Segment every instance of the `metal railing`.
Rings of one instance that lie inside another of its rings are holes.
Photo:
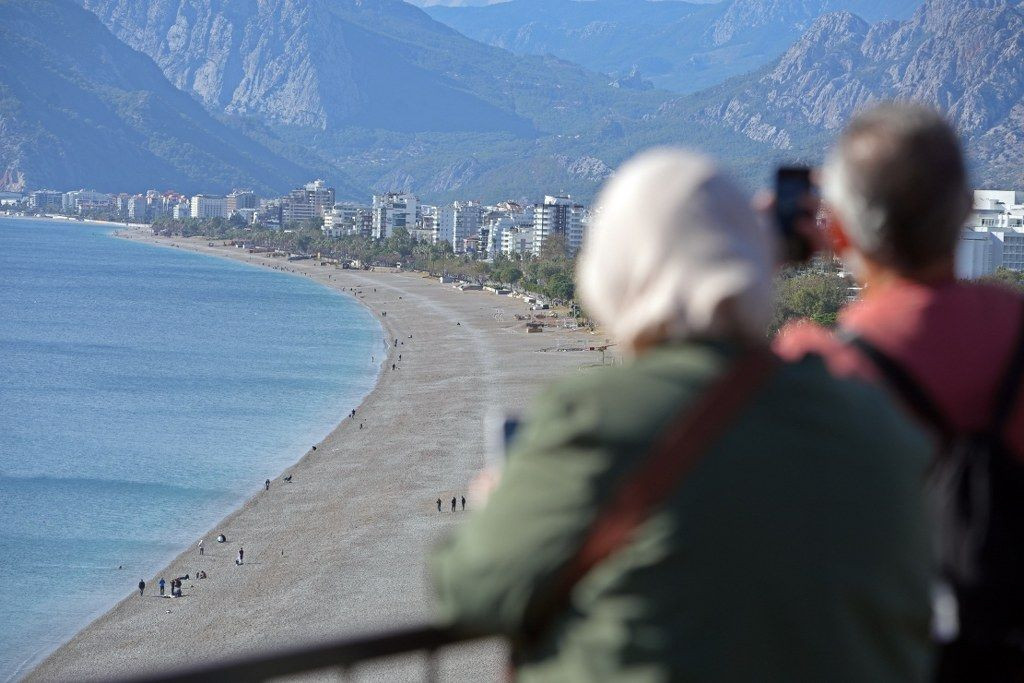
[[[487,637],[448,627],[426,626],[322,644],[265,655],[260,655],[140,677],[132,680],[138,683],[197,683],[259,681],[334,668],[340,680],[352,672],[353,667],[374,659],[420,652],[426,653],[426,662],[423,681],[435,681],[437,677],[435,656],[438,650],[446,646]]]

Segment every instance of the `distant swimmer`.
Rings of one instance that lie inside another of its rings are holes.
[[[454,512],[456,511],[456,506],[457,502],[455,497],[453,497],[451,501],[451,511]]]
[[[141,597],[144,593],[145,585],[146,587],[145,581],[140,579],[138,586],[140,593]]]
[[[438,512],[442,512],[442,501],[439,497],[436,502]]]

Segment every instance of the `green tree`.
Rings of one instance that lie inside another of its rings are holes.
[[[980,279],[981,281],[1009,288],[1024,293],[1024,273],[1004,267],[1000,267],[993,273]]]
[[[787,321],[805,318],[818,324],[830,327],[836,324],[839,311],[849,300],[851,283],[846,278],[831,274],[811,271],[800,271],[793,274],[782,274],[776,283],[776,300],[770,331],[774,335]]]

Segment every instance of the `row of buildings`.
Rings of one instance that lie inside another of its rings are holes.
[[[251,190],[236,190],[227,195],[200,194],[189,197],[173,192],[150,190],[143,194],[107,194],[85,189],[66,192],[40,190],[29,193],[25,199],[30,210],[78,215],[109,213],[125,221],[148,222],[161,218],[184,219],[234,218],[249,224],[271,229],[281,229],[292,224],[321,219],[323,233],[333,237],[359,235],[380,239],[391,237],[398,231],[405,231],[418,241],[434,244],[447,242],[455,252],[490,259],[498,255],[539,255],[551,236],[559,236],[571,254],[579,249],[589,217],[588,209],[567,195],[549,195],[533,205],[507,201],[488,206],[476,201],[456,201],[449,204],[424,204],[414,193],[390,192],[373,196],[370,204],[335,202],[335,190],[322,180],[315,180],[278,198],[259,198]]]
[[[330,236],[362,235],[380,239],[391,237],[398,230],[405,230],[417,241],[435,244],[443,242],[450,244],[455,252],[491,258],[500,253],[508,255],[539,255],[549,237],[559,235],[564,241],[567,249],[573,253],[579,249],[589,217],[587,208],[566,195],[548,195],[540,202],[530,205],[509,201],[487,206],[476,201],[458,201],[443,205],[424,204],[415,195],[407,193],[387,193],[373,196],[371,205],[340,203],[325,211],[323,231]]]
[[[1024,272],[1024,192],[1008,190],[975,190],[972,210],[965,229],[961,236],[956,263],[958,277],[972,279],[988,275],[1001,267]]]

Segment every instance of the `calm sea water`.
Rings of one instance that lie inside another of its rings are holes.
[[[379,323],[355,301],[298,277],[205,256],[112,238],[106,227],[0,218],[0,680],[19,677],[38,659],[127,594],[238,504],[300,457],[368,394],[377,377],[369,356],[383,345]]]

